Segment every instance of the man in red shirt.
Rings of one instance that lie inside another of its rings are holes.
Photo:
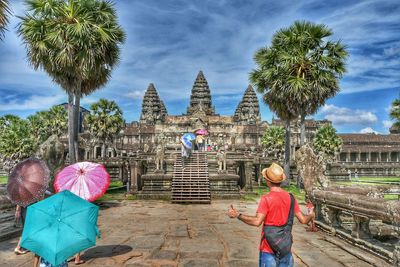
[[[284,190],[280,187],[282,180],[283,182],[286,178],[284,171],[280,165],[273,163],[270,167],[262,170],[262,174],[266,181],[267,185],[270,189],[270,192],[262,196],[255,216],[246,215],[239,212],[231,206],[228,212],[229,218],[237,218],[248,225],[255,226],[266,225],[281,226],[285,224],[288,220],[291,199],[289,193]],[[278,266],[280,267],[293,266],[294,263],[292,253],[290,253],[280,259],[276,257],[264,236],[264,226],[261,235],[262,236],[259,248],[260,252],[259,265],[261,267],[273,267]],[[313,211],[308,216],[302,213],[296,200],[295,199],[294,208],[294,214],[302,224],[306,224],[316,217]]]

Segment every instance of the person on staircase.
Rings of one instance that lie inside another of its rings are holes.
[[[235,218],[249,225],[258,227],[263,224],[259,249],[259,266],[266,267],[280,267],[293,266],[294,262],[291,250],[292,242],[293,244],[292,233],[293,218],[295,215],[302,224],[307,224],[316,217],[313,210],[307,215],[303,214],[294,196],[281,188],[281,184],[286,178],[283,168],[274,162],[270,167],[262,170],[262,175],[265,179],[270,191],[261,197],[255,216],[242,214],[231,205],[228,211],[229,218]]]
[[[191,154],[191,149],[186,147],[183,143],[182,141],[181,144],[181,151],[182,165],[182,169],[185,170],[186,164],[186,162],[189,158]]]
[[[200,135],[200,134],[196,136],[196,144],[199,152],[200,151],[204,151],[204,139],[203,135]]]

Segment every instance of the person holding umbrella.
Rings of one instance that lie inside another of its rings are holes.
[[[90,162],[79,162],[66,167],[57,174],[55,179],[54,186],[56,192],[60,192],[64,190],[68,190],[80,197],[90,202],[92,202],[104,194],[108,188],[110,183],[110,176],[103,165]],[[83,264],[85,261],[80,259],[80,253],[75,255],[74,260],[75,265]]]
[[[43,161],[35,158],[29,158],[22,161],[17,164],[12,171],[9,177],[7,185],[7,193],[10,200],[17,205],[15,216],[17,220],[21,221],[23,228],[25,221],[27,207],[32,204],[43,199],[50,180],[50,173],[48,167]],[[27,253],[27,251],[21,249],[20,238],[14,252],[19,255]]]
[[[196,138],[196,136],[192,133],[185,133],[181,138],[181,148],[182,166],[183,171],[185,168],[185,161],[190,157],[191,151],[193,147],[193,142]]]
[[[29,206],[27,210],[26,223],[22,235],[21,245],[36,254],[33,266],[38,267],[40,256],[40,267],[63,267],[68,266],[67,259],[77,253],[95,245],[96,239],[100,234],[97,225],[98,212],[99,208],[95,205],[81,198],[67,190],[65,190],[51,197]]]

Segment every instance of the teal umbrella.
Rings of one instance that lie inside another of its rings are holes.
[[[77,196],[69,191],[65,190],[48,198],[28,207],[27,213],[21,241],[21,246],[35,253],[54,265],[58,265],[73,255],[90,247],[95,246],[96,242],[96,237],[99,233],[97,226],[96,227],[99,208],[95,205]]]

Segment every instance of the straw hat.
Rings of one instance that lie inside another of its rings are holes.
[[[286,179],[286,176],[282,167],[275,163],[274,164],[273,162],[269,168],[265,168],[262,170],[262,174],[265,179],[273,183],[280,183]]]

